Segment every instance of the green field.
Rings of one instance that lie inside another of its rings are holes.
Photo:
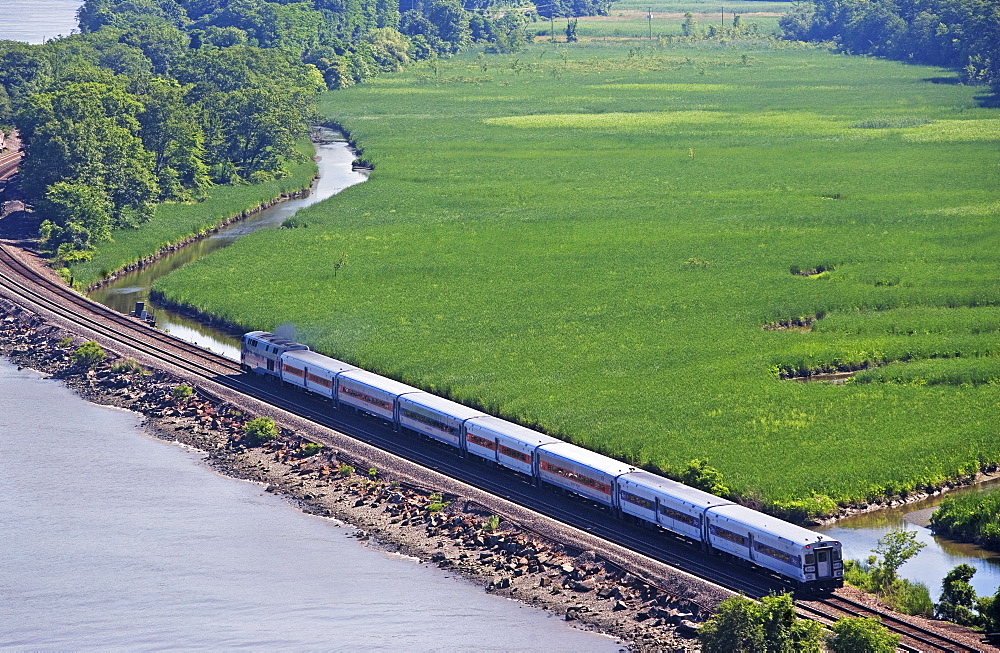
[[[347,128],[376,167],[370,180],[299,214],[299,228],[259,233],[157,282],[168,296],[255,329],[294,323],[301,339],[326,353],[640,464],[675,471],[693,458],[707,458],[735,492],[783,502],[820,493],[855,502],[939,482],[1000,460],[997,419],[1000,402],[1000,229],[1000,111],[978,107],[977,89],[954,84],[948,71],[836,54],[782,43],[623,43],[590,40],[566,49],[540,43],[516,55],[459,58],[420,65],[323,98],[321,111]],[[781,380],[781,372],[878,364],[861,382],[842,386]],[[817,316],[811,329],[767,330],[765,324]]]
[[[295,193],[308,187],[316,173],[316,164],[311,160],[315,150],[309,140],[303,139],[296,148],[301,159],[288,164],[288,176],[261,184],[235,186],[212,186],[205,201],[194,203],[165,203],[157,206],[153,218],[140,229],[119,229],[112,232],[112,242],[101,244],[90,260],[73,264],[72,273],[76,284],[85,287],[109,274],[138,261],[182,240],[206,232],[219,223],[267,203],[285,194]]]

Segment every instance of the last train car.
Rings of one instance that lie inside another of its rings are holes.
[[[265,331],[255,331],[244,334],[241,344],[241,367],[246,371],[264,375],[269,375],[280,379],[281,373],[281,357],[286,351],[309,350],[307,346],[287,339]]]
[[[828,590],[843,586],[842,544],[804,528],[736,504],[713,507],[707,510],[708,544],[712,550],[724,552],[755,564],[792,580],[802,589],[809,591]]]

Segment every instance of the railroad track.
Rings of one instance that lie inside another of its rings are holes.
[[[0,182],[15,173],[23,156],[23,151],[14,153],[0,154]]]
[[[685,543],[641,527],[609,519],[607,513],[532,486],[508,471],[469,462],[447,446],[403,437],[379,421],[331,408],[329,403],[283,389],[243,375],[237,362],[176,338],[94,302],[31,268],[5,246],[0,245],[0,292],[13,295],[33,305],[72,322],[99,336],[180,368],[188,374],[250,396],[281,409],[528,508],[569,525],[732,590],[756,597],[787,590],[778,579],[730,565],[720,564],[719,559]],[[874,616],[902,638],[905,651],[981,651],[945,636],[834,594],[824,599],[796,601],[801,614],[831,622],[842,616]]]
[[[968,645],[941,633],[936,632],[917,624],[838,595],[833,595],[812,601],[796,601],[797,607],[809,614],[831,623],[837,619],[845,616],[858,617],[873,617],[878,619],[891,631],[901,636],[901,649],[909,651],[933,652],[937,651],[974,652],[980,653],[983,649]]]

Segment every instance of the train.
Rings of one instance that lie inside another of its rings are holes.
[[[534,484],[570,494],[605,508],[613,517],[634,521],[694,542],[707,551],[771,572],[802,593],[829,592],[843,585],[842,543],[804,528],[553,437],[312,351],[305,345],[265,331],[246,332],[241,341],[241,367],[247,373],[265,376],[330,401],[335,410],[349,409],[384,421],[397,430],[410,432],[442,443],[461,455],[484,461],[524,476]]]

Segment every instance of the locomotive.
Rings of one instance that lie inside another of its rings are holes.
[[[534,484],[549,486],[598,504],[620,518],[635,520],[694,541],[708,551],[735,558],[776,574],[805,592],[826,591],[843,586],[842,544],[822,535],[711,494],[643,470],[539,432],[311,351],[307,346],[264,331],[255,331],[244,334],[241,345],[241,365],[245,372],[267,376],[330,400],[336,408],[347,408],[387,421],[396,429],[410,431],[454,448],[463,455],[476,457],[530,478]]]

